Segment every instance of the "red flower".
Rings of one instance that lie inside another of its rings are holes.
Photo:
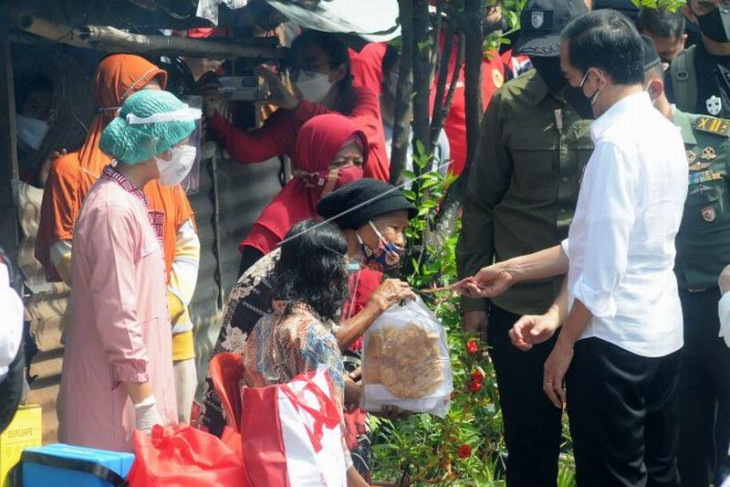
[[[471,379],[467,382],[467,386],[468,390],[472,393],[476,393],[479,392],[482,388],[482,382],[479,380]]]
[[[467,444],[462,444],[459,448],[457,453],[459,458],[464,459],[468,458],[472,455],[472,451],[471,447]]]
[[[472,380],[476,381],[481,383],[485,377],[483,372],[479,369],[476,369],[472,372],[471,376]]]
[[[469,339],[467,343],[467,352],[472,355],[477,353],[478,351],[478,343],[477,339]]]

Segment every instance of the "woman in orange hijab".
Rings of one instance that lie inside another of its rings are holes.
[[[70,267],[74,224],[88,191],[112,160],[98,148],[102,131],[116,115],[118,109],[131,94],[143,89],[165,89],[168,73],[137,55],[115,54],[103,59],[97,68],[92,89],[92,96],[97,112],[81,150],[63,156],[54,163],[45,187],[34,255],[43,266],[49,281],[64,281],[70,285]],[[194,214],[182,187],[163,187],[156,180],[144,186],[152,221],[162,227],[164,253],[168,285],[168,305],[173,325],[173,349],[178,407],[181,421],[188,422],[196,384],[192,325],[187,310],[197,280],[200,246],[193,220]]]

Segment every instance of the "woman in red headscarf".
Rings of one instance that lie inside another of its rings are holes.
[[[119,108],[130,95],[142,89],[164,89],[167,83],[167,73],[142,57],[125,54],[114,54],[103,59],[97,68],[92,87],[92,98],[97,110],[86,139],[79,151],[67,154],[54,162],[46,182],[34,255],[45,269],[47,280],[54,282],[63,281],[70,285],[72,241],[75,222],[87,193],[113,159],[99,149],[99,140],[104,129],[115,117]],[[188,421],[194,393],[197,384],[194,362],[195,357],[192,326],[186,307],[191,299],[197,278],[200,245],[193,220],[194,214],[185,193],[180,186],[162,187],[156,179],[143,187],[152,217],[162,224],[163,246],[168,284],[168,306],[173,327],[173,354],[181,420]]]
[[[239,276],[243,274],[246,270],[263,256],[274,250],[295,223],[317,217],[316,206],[321,198],[345,184],[362,178],[366,162],[369,154],[368,141],[365,135],[350,118],[337,114],[327,114],[314,117],[302,126],[297,136],[293,178],[279,193],[264,210],[239,248],[242,254]]]

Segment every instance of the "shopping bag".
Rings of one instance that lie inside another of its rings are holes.
[[[215,436],[186,425],[178,425],[166,427],[155,425],[150,436],[138,431],[135,434],[135,453],[136,459],[128,478],[130,487],[180,487],[195,486],[248,487],[243,465],[239,456]]]
[[[404,305],[396,304],[380,315],[364,335],[362,366],[362,379],[363,383],[361,407],[370,412],[381,412],[384,406],[394,406],[400,409],[416,413],[430,413],[444,418],[450,408],[450,397],[453,390],[452,370],[446,336],[439,320],[420,299],[406,301]]]
[[[248,482],[251,487],[343,487],[347,485],[341,426],[341,414],[334,400],[330,376],[326,366],[321,366],[316,370],[298,377],[289,383],[260,388],[243,387],[242,392],[242,415],[241,422],[242,454]]]

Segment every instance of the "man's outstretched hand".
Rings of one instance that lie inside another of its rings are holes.
[[[499,296],[508,290],[514,283],[514,278],[508,271],[503,269],[499,264],[496,264],[482,269],[473,277],[465,279],[454,285],[453,289],[468,297],[475,298],[491,298]]]

